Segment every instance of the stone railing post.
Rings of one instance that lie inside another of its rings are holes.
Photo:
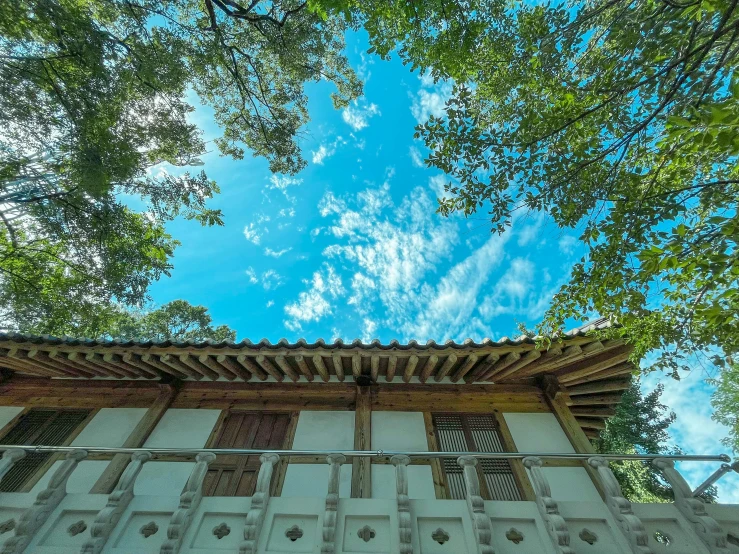
[[[727,533],[721,528],[716,520],[707,514],[704,503],[701,499],[693,497],[691,488],[679,472],[675,469],[673,460],[658,458],[653,461],[653,465],[659,469],[672,488],[675,500],[674,504],[684,517],[691,523],[693,530],[707,547],[712,554],[725,554],[729,552],[727,545]]]
[[[596,456],[588,459],[588,464],[596,470],[596,474],[601,484],[607,506],[616,520],[620,528],[627,539],[634,554],[652,554],[652,550],[648,545],[648,536],[641,520],[634,514],[631,504],[623,495],[619,484],[609,466],[608,461],[601,457]]]
[[[5,542],[2,548],[2,554],[19,554],[23,552],[32,540],[34,535],[45,522],[66,495],[66,487],[68,479],[80,461],[87,457],[88,453],[82,450],[77,450],[67,454],[65,459],[53,475],[47,487],[39,493],[33,505],[23,512],[14,531],[14,535]]]
[[[462,467],[466,490],[466,498],[468,508],[473,525],[478,554],[494,554],[494,550],[491,543],[492,537],[492,527],[490,519],[484,511],[484,502],[481,496],[479,478],[476,468],[477,460],[471,456],[462,456],[458,458],[457,463]]]
[[[250,509],[246,518],[244,532],[244,540],[241,544],[239,550],[239,554],[256,554],[260,533],[264,520],[270,495],[269,491],[273,472],[275,464],[280,460],[279,455],[271,453],[265,453],[260,456],[261,465],[259,472],[255,491],[252,497]]]
[[[152,458],[151,452],[137,452],[131,455],[131,461],[124,471],[114,489],[110,494],[105,507],[100,510],[90,528],[91,538],[84,543],[80,551],[81,554],[99,554],[102,550],[110,535],[134,496],[133,490],[135,482],[144,464]]]
[[[17,461],[25,457],[26,453],[23,449],[15,448],[12,448],[5,450],[0,461],[0,481],[4,477]]]
[[[410,462],[410,458],[405,455],[396,455],[391,458],[391,463],[396,467],[396,490],[398,517],[399,533],[399,554],[413,554],[412,541],[411,524],[410,503],[408,493],[408,488],[407,467]]]
[[[181,495],[178,509],[172,514],[167,532],[167,539],[160,549],[160,554],[177,554],[181,548],[184,536],[192,521],[194,514],[198,507],[202,498],[202,488],[209,466],[216,458],[216,454],[200,452],[195,458],[196,463]]]
[[[570,545],[570,536],[568,527],[564,519],[559,513],[557,502],[551,496],[551,488],[542,470],[542,460],[538,457],[533,456],[524,458],[523,465],[529,470],[536,497],[536,503],[556,551],[559,554],[575,554]]]
[[[346,457],[341,454],[331,454],[327,456],[327,462],[329,466],[329,471],[328,490],[325,505],[323,524],[321,554],[334,554],[335,550],[335,538],[339,497],[340,472],[342,464],[346,463]]]

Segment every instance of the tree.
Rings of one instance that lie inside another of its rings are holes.
[[[206,203],[219,189],[204,173],[183,172],[180,167],[197,166],[206,148],[199,129],[187,119],[193,108],[184,100],[189,90],[195,91],[200,101],[212,107],[224,134],[214,141],[222,153],[241,158],[247,149],[269,160],[272,172],[295,173],[305,165],[296,140],[301,126],[308,120],[304,83],[324,79],[335,83],[334,105],[341,107],[361,93],[361,85],[342,54],[344,22],[337,17],[326,22],[297,0],[259,0],[243,5],[233,1],[153,0],[20,0],[0,3],[0,187],[0,325],[9,328],[58,328],[64,321],[80,322],[115,302],[136,306],[144,301],[149,284],[169,272],[176,242],[163,228],[164,223],[180,215],[207,225],[221,224],[221,211],[207,208]],[[164,161],[170,170],[155,168]]]
[[[714,410],[713,419],[728,427],[729,432],[729,436],[723,439],[723,444],[732,448],[734,454],[739,454],[739,364],[735,363],[730,363],[721,373],[719,377],[710,382],[717,387],[711,399]]]
[[[493,229],[502,233],[519,211],[545,211],[563,228],[578,228],[587,253],[574,268],[569,283],[557,294],[539,331],[546,336],[562,330],[568,318],[584,319],[593,312],[613,318],[621,324],[609,333],[626,336],[635,344],[635,359],[656,348],[663,353],[655,367],[673,371],[689,366],[692,355],[720,347],[726,356],[739,351],[739,209],[739,132],[739,75],[735,72],[739,51],[739,11],[736,0],[699,1],[645,0],[600,0],[568,4],[504,3],[495,1],[431,2],[427,11],[403,10],[396,1],[385,12],[373,1],[325,0],[326,9],[351,13],[351,19],[370,23],[370,44],[384,54],[394,45],[403,60],[457,83],[443,118],[432,118],[416,132],[431,150],[426,163],[451,176],[439,208],[440,213],[488,211]],[[428,30],[427,22],[435,22],[439,31]],[[492,25],[480,25],[495,15]]]

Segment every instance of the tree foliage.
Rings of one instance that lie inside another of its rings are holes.
[[[587,252],[573,270],[570,282],[557,294],[540,331],[547,336],[562,329],[566,320],[596,313],[616,319],[622,326],[610,332],[626,335],[636,344],[635,358],[655,348],[664,353],[655,367],[677,372],[692,355],[717,345],[728,355],[739,351],[739,215],[736,208],[739,195],[739,75],[735,74],[739,50],[739,12],[737,1],[601,0],[561,3],[511,3],[481,0],[430,3],[419,11],[392,1],[393,10],[380,10],[382,3],[326,0],[329,9],[359,11],[358,20],[370,22],[370,43],[382,54],[394,45],[404,60],[457,83],[443,118],[432,118],[416,132],[431,151],[426,163],[451,176],[438,210],[443,214],[488,211],[493,229],[503,233],[518,211],[546,211],[560,227],[578,229]]]
[[[223,153],[239,158],[248,150],[268,159],[273,172],[295,173],[305,165],[296,140],[301,126],[308,120],[304,83],[324,79],[335,83],[334,105],[343,106],[361,93],[361,85],[343,55],[343,18],[324,21],[297,0],[257,0],[244,5],[218,0],[16,0],[0,3],[0,279],[1,325],[14,328],[58,328],[64,321],[81,322],[114,301],[132,305],[143,301],[149,284],[171,270],[170,257],[178,243],[164,231],[164,223],[179,215],[206,225],[221,224],[221,211],[207,208],[206,203],[219,189],[203,172],[151,169],[163,162],[179,167],[202,165],[198,157],[207,151],[199,129],[187,119],[192,109],[185,97],[193,90],[201,102],[212,107],[223,135],[214,141]]]
[[[717,387],[712,397],[712,403],[714,410],[713,419],[720,423],[728,428],[729,435],[722,441],[725,445],[731,447],[734,453],[739,455],[739,364],[735,363],[730,363],[721,373],[717,379],[710,381]]]

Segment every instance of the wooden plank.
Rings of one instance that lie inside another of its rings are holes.
[[[631,374],[637,370],[631,362],[627,362],[601,371],[573,381],[569,381],[566,386],[569,387],[585,383],[622,375]]]
[[[200,362],[194,355],[192,356],[186,353],[183,353],[178,356],[179,361],[192,370],[202,375],[206,378],[214,381],[218,379],[220,375],[219,373]]]
[[[633,349],[629,346],[623,346],[611,351],[607,351],[591,358],[586,358],[581,361],[558,370],[556,374],[560,382],[564,384],[609,368],[624,362],[628,360]]]
[[[191,378],[197,381],[202,380],[204,376],[200,373],[194,370],[180,361],[178,356],[170,354],[164,354],[159,356],[158,360],[162,365],[156,364],[157,368],[161,367],[162,372],[167,371],[167,374],[174,376],[179,379]],[[156,357],[150,355],[147,359],[156,363]],[[167,366],[166,370],[163,366]]]
[[[593,407],[587,407],[573,406],[570,410],[574,416],[583,417],[596,417],[606,419],[615,415],[617,410],[613,408]]]
[[[468,374],[476,364],[479,359],[477,355],[473,354],[469,354],[465,361],[454,373],[450,378],[451,382],[455,383],[457,382]]]
[[[622,393],[611,393],[609,394],[583,395],[570,398],[567,403],[570,406],[615,405],[621,404]]]
[[[149,379],[153,378],[158,380],[160,378],[159,374],[153,370],[146,368],[146,370],[142,369],[139,365],[128,365],[120,355],[112,353],[104,353],[103,358],[104,362],[110,366],[113,366],[122,370],[132,372],[136,374],[141,378]]]
[[[518,376],[520,378],[525,378],[540,374],[548,371],[556,366],[560,366],[574,361],[578,356],[582,355],[582,348],[576,344],[563,349],[561,356],[556,357],[547,361],[539,360],[539,362],[521,371]]]
[[[539,359],[543,354],[537,350],[532,350],[524,355],[518,360],[506,368],[498,372],[492,374],[488,379],[500,382],[501,381],[508,377],[516,378],[516,373],[521,369]]]
[[[427,358],[426,364],[419,375],[419,381],[424,384],[428,378],[434,370],[437,364],[439,359],[437,355],[433,354]]]
[[[375,382],[377,381],[379,374],[379,355],[373,355],[370,359],[370,363],[371,369],[370,376],[372,381]]]
[[[139,358],[135,356],[131,353],[126,353],[121,356],[121,361],[129,366],[137,367],[141,371],[155,378],[159,379],[163,378],[165,374],[157,369],[151,367],[144,363]]]
[[[62,363],[49,357],[48,353],[37,349],[32,349],[27,352],[27,358],[35,362],[48,368],[53,368],[75,377],[80,377],[89,378],[95,376],[95,374],[81,368],[75,368],[67,363]]]
[[[606,428],[606,423],[604,420],[597,418],[591,418],[575,417],[577,422],[584,430],[589,429],[602,430]]]
[[[229,381],[232,381],[236,379],[237,375],[229,370],[224,366],[218,363],[208,355],[202,353],[197,359],[199,363],[208,368],[220,376],[224,378]]]
[[[141,448],[177,395],[177,386],[169,384],[170,385],[160,385],[160,392],[156,399],[136,426],[123,445],[124,448]],[[129,454],[116,454],[106,468],[90,491],[91,494],[108,494],[112,491],[129,462],[131,457]]]
[[[288,463],[295,463],[292,458],[289,460],[285,457],[281,457],[278,468],[273,474],[273,487],[272,494],[275,496],[280,496],[282,491],[287,470]],[[299,419],[299,412],[291,412],[290,419],[285,436],[284,441],[281,447],[284,450],[291,450],[294,440],[296,430]],[[312,463],[325,463],[326,459],[323,455],[319,461]]]
[[[263,355],[258,355],[255,359],[257,363],[268,374],[274,378],[279,382],[283,382],[284,376],[272,363],[270,359]]]
[[[510,460],[511,468],[517,485],[523,500],[530,501],[536,501],[535,493],[530,481],[522,460]],[[506,451],[511,452],[518,452],[515,442],[503,414],[498,410],[494,410],[493,413],[503,445]]]
[[[117,371],[117,368],[109,367],[103,368],[87,360],[86,355],[79,352],[66,353],[66,357],[70,360],[70,362],[80,366],[85,367],[89,370],[104,376],[120,379],[126,378],[126,375],[121,372]]]
[[[161,371],[163,373],[168,374],[178,379],[185,379],[192,374],[198,373],[194,371],[187,366],[189,371],[175,369],[175,366],[168,363],[164,363],[161,358],[151,354],[143,354],[140,358],[141,362]],[[168,355],[164,355],[163,357]]]
[[[339,381],[343,382],[345,378],[341,356],[337,354],[332,354],[331,356],[333,363],[334,367],[334,371]]]
[[[292,368],[286,360],[285,356],[281,355],[277,355],[274,359],[278,367],[283,371],[285,375],[289,377],[293,382],[298,382],[299,376]]]
[[[457,358],[456,354],[450,354],[442,366],[438,371],[434,377],[435,382],[439,382],[447,376],[456,363],[458,358]]]
[[[234,374],[238,378],[244,381],[249,381],[253,374],[250,372],[241,365],[232,357],[224,355],[220,355],[215,358],[216,362]]]
[[[352,373],[355,380],[361,375],[361,358],[359,354],[354,354],[351,359],[352,369]]]
[[[68,359],[64,354],[53,350],[48,352],[49,359],[63,365],[81,368],[94,375],[104,377],[108,377],[111,375],[100,369],[92,369],[87,366],[79,364],[75,364]]]
[[[371,413],[372,407],[370,387],[356,387],[355,429],[354,444],[354,450],[371,450]],[[354,457],[352,461],[352,479],[351,494],[352,498],[371,498],[371,459],[367,457]]]
[[[394,378],[396,373],[397,363],[398,358],[396,355],[392,355],[388,358],[388,362],[387,371],[385,377],[386,382],[391,382]]]
[[[491,353],[473,370],[463,377],[466,383],[471,383],[477,381],[479,378],[481,376],[488,372],[495,364],[499,360],[500,356],[496,353]]]
[[[416,356],[412,356],[408,358],[404,373],[403,380],[406,384],[409,382],[415,371],[419,358]]]
[[[320,355],[313,355],[313,362],[317,372],[321,377],[324,382],[329,382],[330,376],[328,370],[325,365],[323,359]]]
[[[308,366],[303,356],[299,355],[294,357],[294,359],[298,366],[300,373],[310,382],[314,381],[314,376],[312,372]]]
[[[53,377],[58,375],[58,373],[43,367],[37,366],[33,366],[33,364],[12,358],[7,356],[8,350],[6,349],[0,349],[0,365],[15,372],[22,372],[38,376]]]
[[[587,394],[627,390],[631,385],[631,377],[619,378],[610,380],[596,381],[574,386],[566,386],[567,393],[572,397],[573,396]]]
[[[260,380],[263,381],[267,379],[267,373],[247,356],[243,354],[241,354],[236,357],[236,362],[245,368],[249,372]]]
[[[512,352],[500,359],[489,368],[485,373],[480,375],[476,380],[482,381],[486,381],[507,367],[518,361],[522,356],[516,352]]]
[[[91,352],[85,355],[85,360],[100,367],[109,371],[112,371],[123,374],[127,378],[135,379],[139,377],[139,373],[133,371],[119,366],[111,366],[111,364],[106,363],[102,354]]]
[[[441,466],[441,459],[435,458],[430,461],[436,497],[438,499],[447,499],[447,485],[444,473]],[[429,412],[423,412],[424,421],[427,439],[428,451],[433,452],[440,452],[433,424],[432,414]]]

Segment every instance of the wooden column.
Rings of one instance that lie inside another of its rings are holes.
[[[143,446],[145,442],[175,398],[178,390],[178,382],[160,385],[160,393],[122,446],[126,448],[138,448]],[[91,494],[110,494],[131,460],[131,454],[116,454],[106,468],[91,490]]]
[[[371,446],[371,392],[369,386],[358,386],[356,394],[355,430],[354,445],[354,450],[369,450]],[[354,457],[352,464],[352,498],[371,498],[371,457]]]
[[[568,406],[569,396],[558,380],[556,376],[549,374],[542,377],[540,381],[544,394],[545,400],[577,453],[586,454],[596,454],[595,450]],[[581,464],[586,470],[599,493],[605,500],[605,495],[596,470],[585,461]]]

